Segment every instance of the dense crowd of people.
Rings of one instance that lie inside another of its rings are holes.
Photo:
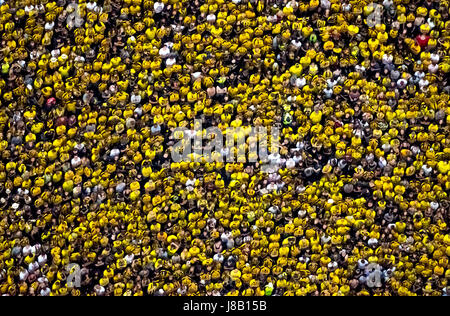
[[[77,0],[0,0],[0,295],[62,296],[66,295],[129,296],[212,295],[275,296],[306,295],[450,295],[450,238],[449,231],[450,207],[450,9],[448,0],[305,0]],[[263,172],[260,163],[191,161],[173,162],[174,128],[192,128],[196,119],[203,120],[203,127],[215,126],[219,128],[257,126],[280,129],[278,167],[270,173]],[[81,284],[72,281],[76,272]]]

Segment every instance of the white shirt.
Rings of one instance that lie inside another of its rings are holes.
[[[136,115],[141,116],[142,114],[142,109],[143,108],[139,107],[135,109],[134,112]]]
[[[32,5],[28,6],[26,6],[24,10],[27,14],[34,10],[34,6]]]
[[[188,179],[186,182],[186,187],[193,186],[195,185],[196,181],[196,179]]]
[[[160,53],[161,58],[165,58],[169,57],[170,53],[170,49],[166,46],[165,46],[159,50],[159,55]]]
[[[338,267],[338,263],[334,261],[329,263],[328,264],[328,268],[331,269],[336,269]]]
[[[371,238],[370,240],[369,238],[368,245],[372,247],[373,246],[378,244],[378,240],[375,238]]]
[[[431,54],[431,59],[433,63],[439,63],[440,59],[440,56],[437,54]]]
[[[45,30],[53,30],[55,23],[53,22],[47,22],[45,25]]]
[[[82,56],[78,56],[74,59],[75,61],[76,62],[85,62],[85,58]],[[64,54],[60,57],[62,57],[65,59],[66,59],[69,57],[65,54]],[[67,56],[65,57],[62,56]],[[58,55],[59,57],[59,54]]]
[[[333,88],[338,82],[337,80],[327,79],[327,85],[329,88]]]
[[[291,42],[294,46],[298,48],[302,47],[302,43],[301,41],[293,40]]]
[[[286,168],[291,169],[295,168],[296,162],[292,157],[290,160],[289,158],[286,162]]]
[[[92,11],[93,10],[97,7],[97,4],[94,2],[88,2],[86,5],[86,7],[87,9]]]
[[[41,266],[45,264],[47,261],[47,256],[45,253],[44,255],[40,255],[38,258],[38,262]]]
[[[385,0],[383,1],[383,5],[385,8],[389,8],[393,6],[393,1],[391,0]]]
[[[131,264],[133,262],[134,258],[134,254],[130,254],[130,255],[125,256],[125,261],[126,259],[127,264]]]
[[[103,286],[99,286],[97,290],[96,291],[98,295],[103,295],[105,292],[105,288]]]
[[[214,255],[213,258],[214,261],[222,263],[224,260],[224,256],[222,254],[218,253]]]
[[[154,8],[155,12],[159,14],[160,13],[162,12],[165,6],[165,4],[161,2],[155,2],[154,4]]]
[[[78,143],[75,145],[75,149],[77,149],[79,151],[83,150],[85,146],[84,143]]]
[[[386,64],[391,64],[393,61],[393,56],[391,55],[384,54],[383,59],[383,63]]]
[[[268,211],[271,213],[275,214],[279,211],[278,207],[275,206],[271,206]]]
[[[28,265],[28,270],[30,273],[35,271],[39,269],[39,264],[37,262],[33,262]]]
[[[302,156],[294,156],[292,159],[296,162],[294,163],[298,163],[298,162],[303,160]]]
[[[272,15],[274,16],[269,16],[267,17],[267,21],[273,23],[277,22],[278,19],[276,15]]]
[[[419,85],[422,89],[423,88],[429,85],[429,81],[427,80],[422,79],[419,81]]]
[[[32,252],[31,246],[29,245],[28,245],[24,247],[22,251],[23,255],[26,256],[30,255]]]
[[[160,132],[161,131],[161,127],[158,125],[154,125],[156,126],[152,126],[151,129],[152,133],[155,134]]]
[[[416,77],[421,79],[425,77],[425,73],[420,71],[416,71],[415,74]]]
[[[199,78],[201,77],[202,73],[200,72],[194,72],[196,73],[192,73],[192,77],[194,80],[194,81]]]
[[[51,292],[49,288],[47,286],[46,288],[41,290],[40,293],[41,296],[49,296]]]
[[[431,18],[428,18],[427,20],[428,24],[432,30],[433,29],[434,29],[436,25],[435,24]]]
[[[324,89],[324,91],[323,91],[325,95],[325,97],[329,99],[330,98],[333,96],[333,90],[330,88],[326,88],[328,89]]]
[[[355,67],[356,71],[361,72],[363,72],[367,69],[363,66],[357,65]]]
[[[213,14],[209,14],[207,17],[207,21],[210,23],[214,23],[216,20],[216,16]]]
[[[430,64],[428,67],[429,72],[434,74],[438,72],[439,68],[439,65],[435,64]]]
[[[415,146],[411,146],[411,150],[414,155],[416,155],[420,153],[421,151],[419,147]]]
[[[120,155],[120,150],[116,148],[115,148],[113,149],[112,149],[110,153],[110,157],[114,157],[113,158]]]
[[[326,10],[330,9],[331,5],[330,1],[326,0],[321,0],[321,7]]]
[[[232,234],[228,232],[224,232],[223,234],[222,232],[221,238],[222,242],[227,243],[229,239],[229,238],[231,235]]]
[[[78,156],[74,156],[76,157],[72,158],[71,163],[72,167],[76,168],[80,166],[81,164],[81,160]]]
[[[268,185],[267,188],[269,191],[274,191],[278,190],[278,186],[276,184],[272,183]]]
[[[384,157],[380,157],[378,165],[379,165],[379,167],[383,169],[384,168],[387,166],[387,162],[385,158]]]
[[[296,82],[296,86],[301,88],[305,86],[306,84],[307,83],[305,78],[297,78]]]
[[[173,66],[176,62],[176,59],[174,58],[168,58],[166,61],[166,66],[169,68]]]
[[[43,4],[39,4],[34,7],[38,10],[36,11],[43,13],[41,12],[45,12],[45,6]],[[2,0],[0,0],[0,5],[2,2]]]
[[[327,244],[331,239],[331,237],[323,235],[321,238],[321,242],[324,244]]]
[[[26,270],[22,270],[19,275],[19,277],[20,281],[24,281],[28,278],[29,274],[30,273]]]
[[[135,104],[139,104],[141,101],[141,97],[138,93],[137,95],[132,95],[131,98],[131,103]]]
[[[425,175],[427,175],[427,176],[431,173],[433,169],[427,165],[426,164],[422,166],[422,170],[424,171]]]
[[[124,183],[119,183],[116,187],[116,191],[120,193],[123,192],[124,188],[125,190],[126,184]]]

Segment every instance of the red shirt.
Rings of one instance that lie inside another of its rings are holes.
[[[429,45],[428,44],[428,43],[430,39],[430,36],[426,35],[425,36],[423,35],[418,35],[416,38],[417,43],[423,48]]]

